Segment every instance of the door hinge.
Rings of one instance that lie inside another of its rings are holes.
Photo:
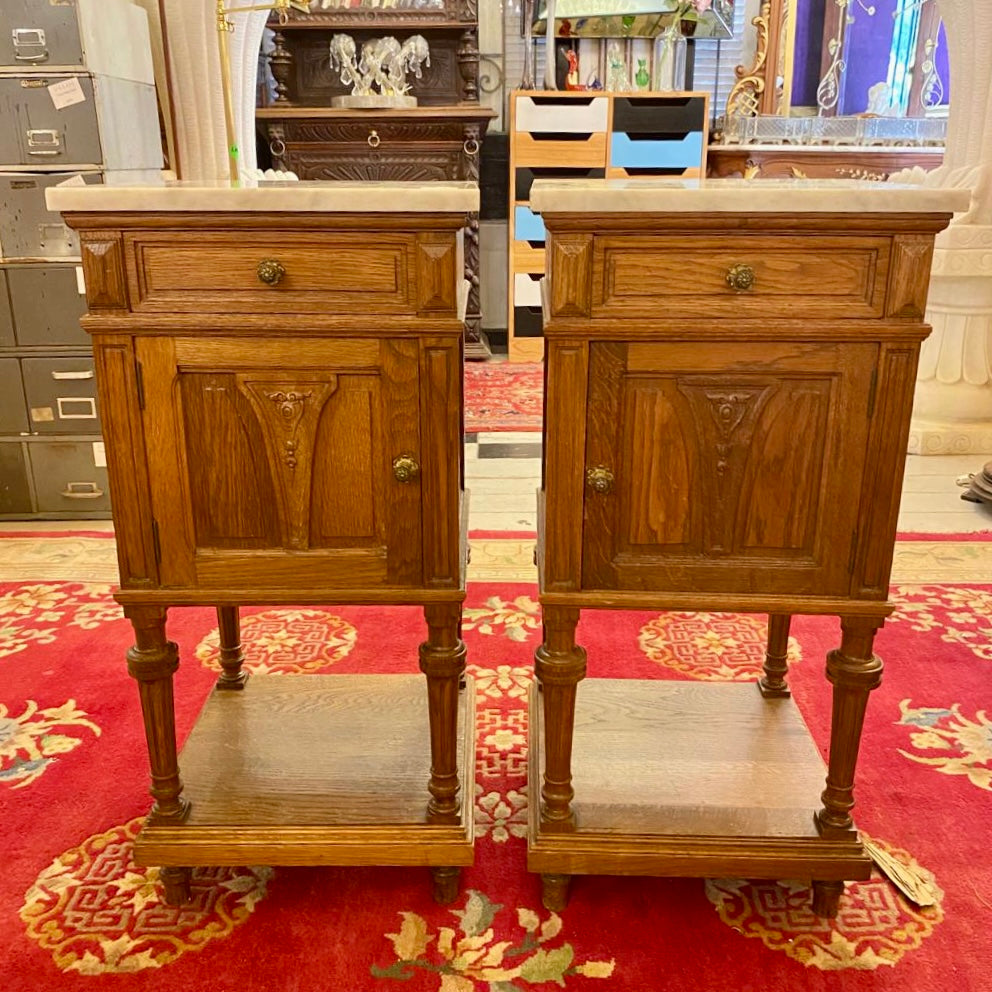
[[[154,519],[152,521],[152,531],[153,547],[156,564],[161,564],[161,547],[158,521]]]
[[[143,371],[143,366],[136,358],[135,363],[135,370],[137,397],[140,411],[145,409],[145,397]]]
[[[877,391],[878,373],[877,368],[872,371],[870,382],[868,400],[868,417],[869,419],[874,415]]]

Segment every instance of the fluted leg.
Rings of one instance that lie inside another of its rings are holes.
[[[243,670],[244,656],[241,644],[239,607],[217,607],[220,650],[220,662],[223,670],[216,687],[223,690],[243,690],[250,674]]]
[[[465,669],[466,648],[460,637],[461,607],[458,603],[425,605],[425,615],[428,627],[428,639],[420,648],[420,666],[427,678],[431,745],[431,774],[429,784],[428,820],[432,823],[453,824],[460,822],[459,778],[457,762],[457,723],[459,694]],[[459,869],[450,865],[432,868],[434,899],[441,904],[452,903],[458,894]]]
[[[541,815],[542,829],[565,832],[575,829],[575,816],[570,804],[575,794],[571,782],[571,759],[577,685],[586,673],[586,652],[575,644],[575,632],[579,617],[579,609],[547,605],[544,609],[544,641],[535,654],[535,673],[541,687],[543,700],[543,728],[545,763]]]
[[[785,614],[773,614],[769,616],[767,647],[763,669],[763,674],[758,683],[759,690],[765,698],[776,698],[789,697],[791,693],[786,681],[788,669],[788,643],[792,616]]]
[[[134,628],[136,643],[127,653],[128,671],[138,684],[148,750],[151,775],[150,793],[155,801],[147,819],[150,824],[176,825],[184,822],[189,814],[189,802],[183,798],[177,756],[173,688],[173,676],[178,667],[178,648],[167,640],[165,628],[166,609],[156,607],[132,607],[125,611]],[[163,869],[167,902],[180,902],[188,900],[189,869]]]
[[[827,678],[834,686],[829,760],[826,787],[821,796],[823,806],[815,818],[820,835],[826,838],[843,838],[853,834],[854,828],[850,812],[854,805],[853,792],[855,772],[863,724],[869,693],[880,684],[883,667],[881,660],[873,653],[874,635],[884,622],[881,618],[842,617],[842,643],[840,649],[829,652],[827,660]]]

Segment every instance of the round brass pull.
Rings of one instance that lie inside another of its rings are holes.
[[[748,265],[740,264],[732,267],[728,272],[726,278],[727,283],[734,291],[747,291],[753,288],[755,284],[756,278],[753,268]]]
[[[276,260],[269,260],[260,261],[257,267],[257,274],[260,281],[269,286],[275,286],[284,278],[286,271],[283,265]]]
[[[420,465],[412,455],[402,455],[393,460],[392,466],[394,475],[398,482],[405,484],[412,482],[420,473]]]
[[[606,494],[612,492],[614,481],[614,475],[611,470],[604,466],[597,466],[586,471],[586,483],[589,488],[600,494]]]
[[[367,139],[367,142],[370,148],[375,149],[379,147],[381,143],[381,139],[376,129],[371,129]]]

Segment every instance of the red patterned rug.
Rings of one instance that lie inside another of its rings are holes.
[[[144,746],[135,688],[124,671],[130,632],[104,585],[37,582],[0,586],[0,802],[3,814],[3,870],[0,874],[0,963],[4,992],[111,990],[318,992],[524,992],[528,990],[872,990],[982,990],[987,988],[992,872],[988,851],[992,804],[992,629],[992,587],[932,585],[895,588],[899,611],[877,640],[888,671],[869,708],[857,796],[859,824],[883,849],[931,884],[936,901],[925,909],[910,903],[882,876],[849,887],[836,922],[813,918],[803,882],[584,877],[576,879],[568,909],[556,915],[541,908],[538,881],[525,871],[527,692],[541,622],[533,586],[471,586],[464,631],[478,694],[477,851],[459,900],[449,908],[431,903],[426,870],[249,867],[197,872],[193,903],[180,911],[161,904],[155,871],[136,867],[130,859],[132,841],[148,803]],[[763,618],[696,614],[586,613],[579,628],[592,676],[662,679],[752,680],[761,665]],[[413,672],[423,628],[418,610],[351,608],[245,611],[244,638],[251,669],[270,672]],[[176,681],[179,735],[186,736],[218,672],[215,622],[211,610],[173,610],[170,629],[184,656]],[[835,619],[797,618],[791,648],[791,679],[797,703],[821,746],[829,728],[829,699],[822,658],[839,638]]]
[[[517,364],[506,362],[472,362],[465,365],[465,430],[473,432],[518,431],[536,431],[542,429],[543,397],[543,365],[539,363],[529,364]]]

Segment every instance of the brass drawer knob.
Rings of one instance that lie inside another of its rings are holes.
[[[598,493],[605,494],[612,492],[614,481],[614,476],[611,470],[604,466],[597,466],[586,471],[586,483],[589,488]]]
[[[754,269],[748,265],[741,264],[736,265],[729,269],[726,279],[728,285],[735,291],[748,291],[754,287],[756,279]]]
[[[409,483],[419,476],[420,472],[420,465],[412,455],[402,455],[393,460],[392,466],[395,478],[401,483]]]
[[[277,260],[268,259],[260,262],[257,267],[257,274],[260,281],[265,284],[271,286],[279,285],[286,273],[284,266]]]

